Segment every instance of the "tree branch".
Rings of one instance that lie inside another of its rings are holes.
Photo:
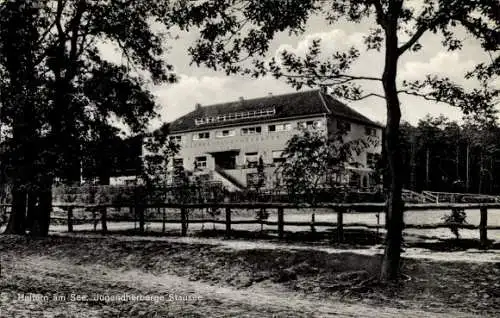
[[[427,25],[422,25],[424,26],[421,26],[405,44],[398,48],[398,56],[402,55],[402,54],[413,46],[429,28]]]
[[[385,28],[386,21],[386,17],[381,3],[380,0],[372,0],[370,1],[375,8],[376,12],[376,19],[379,24],[384,28]]]
[[[375,93],[370,93],[365,95],[358,97],[360,98],[352,99],[350,100],[357,101],[361,100],[371,97],[376,97],[380,98],[384,100],[386,99],[385,96]],[[345,98],[348,99],[350,98]]]
[[[74,16],[70,23],[71,33],[70,43],[69,62],[70,63],[68,69],[65,74],[65,80],[68,81],[73,77],[76,68],[77,62],[79,55],[78,36],[78,30],[81,24],[81,20],[85,11],[87,7],[85,0],[80,0],[77,5],[76,11]]]
[[[325,79],[325,80],[329,79],[333,80],[334,79],[344,79],[339,83],[346,83],[350,81],[359,80],[381,81],[383,79],[376,77],[364,76],[360,76],[344,74],[330,75],[308,74],[301,75],[285,74],[280,75],[284,77],[295,78],[304,78],[304,79],[308,78]]]
[[[445,101],[438,100],[437,98],[432,97],[427,94],[420,93],[416,91],[406,90],[398,90],[397,94],[401,93],[414,96],[420,97],[430,101],[441,102],[446,104],[450,104]]]

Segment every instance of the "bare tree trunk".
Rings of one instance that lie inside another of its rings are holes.
[[[27,193],[22,189],[20,185],[14,185],[12,189],[12,205],[11,212],[8,223],[6,229],[4,233],[9,234],[25,234],[26,227],[26,213]]]
[[[386,53],[385,66],[382,80],[386,99],[387,115],[387,123],[385,131],[385,141],[384,146],[386,149],[390,174],[390,189],[387,204],[387,222],[386,226],[387,230],[385,251],[381,271],[381,281],[393,281],[399,279],[400,259],[402,238],[403,224],[402,185],[402,161],[399,143],[399,130],[401,115],[400,105],[397,92],[396,81],[398,57],[397,18],[389,18],[385,29],[386,37]]]
[[[26,229],[31,232],[32,230],[33,224],[36,217],[37,211],[36,212],[37,205],[37,201],[38,197],[34,191],[30,191],[29,193],[28,191],[27,204],[27,214],[26,225]]]
[[[43,237],[48,236],[50,223],[50,218],[52,210],[52,195],[51,186],[45,189],[38,192],[38,205],[36,209],[36,216],[33,222],[32,230],[31,235],[35,236],[39,236]]]

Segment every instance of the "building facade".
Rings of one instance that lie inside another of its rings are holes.
[[[281,155],[289,139],[303,129],[315,129],[327,135],[333,134],[342,126],[347,132],[344,140],[353,140],[369,136],[382,139],[382,126],[374,122],[320,90],[310,91],[245,100],[241,99],[235,102],[206,106],[197,105],[195,110],[171,122],[169,138],[179,144],[180,150],[169,166],[170,169],[182,165],[184,169],[209,180],[221,181],[229,190],[242,190],[249,187],[256,174],[259,157],[263,161],[267,178],[266,185],[272,188],[274,171],[283,159]],[[360,165],[348,168],[350,172],[346,181],[361,186],[370,186],[371,160],[381,153],[381,145],[379,143],[366,149],[353,159]]]

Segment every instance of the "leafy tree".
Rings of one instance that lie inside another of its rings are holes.
[[[262,156],[260,156],[258,160],[257,166],[257,170],[256,179],[253,185],[255,189],[256,193],[256,197],[259,202],[262,197],[262,190],[266,185],[266,179],[265,168]],[[269,219],[269,212],[265,208],[261,208],[257,210],[256,217],[261,223],[261,233],[263,230],[263,221]]]
[[[262,190],[266,185],[266,179],[265,168],[262,156],[260,156],[258,160],[257,169],[257,179],[254,186],[258,194],[260,194]]]
[[[487,123],[467,118],[464,123],[460,125],[442,116],[436,117],[428,116],[420,120],[416,128],[404,122],[401,126],[401,150],[402,162],[405,172],[402,177],[404,186],[411,189],[449,192],[496,193],[499,186],[496,181],[500,171],[498,163],[500,156],[500,144],[498,138],[500,131],[496,123]]]
[[[396,280],[399,276],[402,233],[403,229],[402,178],[403,167],[401,158],[399,133],[401,114],[399,94],[408,94],[460,107],[466,113],[476,112],[486,119],[494,116],[493,105],[499,93],[497,88],[491,87],[490,78],[498,75],[499,57],[494,57],[493,62],[480,64],[466,76],[479,82],[479,86],[468,91],[446,78],[429,75],[418,81],[397,81],[398,61],[410,52],[424,49],[420,41],[424,34],[435,34],[441,37],[443,47],[449,50],[460,50],[463,42],[453,33],[458,27],[462,27],[476,38],[483,49],[495,54],[499,46],[499,2],[492,0],[425,0],[418,6],[411,6],[408,0],[347,0],[337,1],[303,0],[278,1],[272,0],[229,0],[225,1],[215,0],[192,1],[178,0],[167,18],[175,21],[182,29],[199,28],[201,36],[189,51],[195,64],[203,64],[216,70],[223,69],[228,74],[245,74],[257,77],[267,74],[282,78],[298,89],[304,86],[330,86],[335,95],[351,100],[358,100],[370,97],[379,97],[385,99],[387,115],[384,144],[389,171],[389,184],[387,241],[381,272],[381,280]],[[308,18],[313,15],[322,15],[330,24],[341,20],[355,23],[368,20],[374,26],[365,38],[366,50],[384,51],[384,68],[381,76],[366,76],[350,72],[350,67],[361,54],[358,48],[351,48],[345,52],[335,52],[326,62],[320,59],[320,41],[316,39],[303,58],[285,50],[278,59],[264,60],[272,40],[279,32],[302,33]],[[382,84],[383,93],[373,92],[364,93],[361,85],[364,80]],[[408,40],[401,44],[403,34],[408,35]]]
[[[39,70],[35,62],[40,49],[34,44],[40,35],[38,27],[43,24],[37,13],[37,9],[33,2],[9,1],[0,4],[0,101],[2,109],[1,116],[2,128],[8,129],[3,146],[2,170],[6,172],[7,178],[11,184],[12,210],[6,232],[24,234],[28,223],[33,223],[27,219],[26,208],[27,204],[33,210],[36,206],[36,198],[32,195],[29,203],[27,195],[44,189],[47,185],[47,177],[42,175],[40,169],[43,161],[47,154],[41,151],[46,144],[46,139],[42,135],[44,128],[41,122],[41,116],[36,112],[36,108],[42,108],[47,101],[44,94],[45,90],[40,87],[40,81]],[[48,202],[45,196],[43,202]]]
[[[374,144],[378,140],[372,138],[358,139],[350,141],[344,140],[345,131],[339,131],[330,136],[326,136],[323,131],[305,129],[302,133],[295,135],[288,140],[286,147],[282,155],[285,161],[281,163],[277,170],[286,188],[291,199],[297,202],[302,200],[315,206],[318,199],[318,194],[328,186],[332,191],[336,187],[342,184],[342,177],[346,172],[347,165],[355,165],[354,158],[369,146]]]
[[[164,62],[164,36],[151,27],[152,22],[159,22],[168,28],[170,24],[165,20],[159,21],[159,17],[165,17],[166,2],[79,0],[25,0],[21,1],[5,1],[0,4],[0,73],[5,76],[1,84],[2,121],[12,129],[12,143],[9,162],[13,185],[13,211],[8,230],[14,233],[24,233],[26,213],[24,202],[31,197],[36,203],[27,206],[37,206],[36,214],[39,231],[34,231],[40,235],[46,235],[48,230],[51,196],[50,190],[56,176],[69,184],[80,180],[80,160],[88,139],[99,139],[103,145],[116,132],[109,128],[111,117],[117,117],[135,133],[144,129],[147,121],[155,115],[155,105],[153,97],[146,89],[147,83],[171,82],[175,80],[171,66]],[[115,64],[102,58],[99,45],[104,42],[114,45],[125,63]],[[98,159],[105,167],[105,158]]]
[[[165,124],[161,128],[154,131],[151,135],[144,138],[144,152],[143,161],[142,178],[145,182],[147,186],[151,188],[156,187],[164,187],[171,183],[168,168],[169,164],[172,163],[172,158],[177,154],[181,147],[174,141],[168,138],[169,129],[169,125]],[[175,170],[177,174],[180,171]]]

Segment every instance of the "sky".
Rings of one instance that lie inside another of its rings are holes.
[[[255,79],[239,76],[227,76],[222,72],[215,72],[206,68],[190,64],[190,58],[187,53],[187,49],[197,39],[197,31],[172,33],[180,38],[165,44],[171,48],[166,56],[167,62],[173,65],[179,78],[178,83],[150,87],[159,105],[160,121],[156,121],[151,125],[154,129],[163,122],[169,122],[193,110],[196,103],[207,105],[237,100],[241,97],[247,99],[266,96],[270,93],[276,95],[297,91],[282,79],[278,80],[270,77]],[[322,39],[323,53],[331,53],[344,50],[352,46],[358,47],[362,52],[361,56],[352,68],[352,74],[358,75],[381,76],[383,68],[383,54],[375,51],[365,51],[363,38],[372,25],[369,21],[358,24],[341,22],[330,26],[321,16],[315,16],[308,21],[305,32],[299,36],[290,36],[286,34],[280,34],[273,40],[268,57],[275,56],[282,50],[288,50],[300,55],[304,53],[314,38]],[[475,64],[490,59],[482,50],[479,45],[472,37],[462,30],[457,30],[457,36],[464,41],[464,50],[451,52],[443,48],[438,37],[431,34],[424,35],[421,42],[423,49],[417,52],[408,52],[399,61],[398,79],[422,79],[428,74],[445,75],[466,87],[470,85],[464,78],[465,71],[472,69]],[[442,114],[459,122],[463,115],[459,109],[414,97],[400,95],[403,120],[415,124],[428,114],[435,116]],[[385,123],[386,114],[384,100],[374,97],[355,102],[344,102],[374,121]],[[368,81],[364,87],[366,92],[381,92],[381,83]],[[107,47],[103,49],[103,54],[112,60],[115,52]],[[406,40],[403,36],[399,38],[402,43]],[[500,80],[495,83],[500,86]]]

